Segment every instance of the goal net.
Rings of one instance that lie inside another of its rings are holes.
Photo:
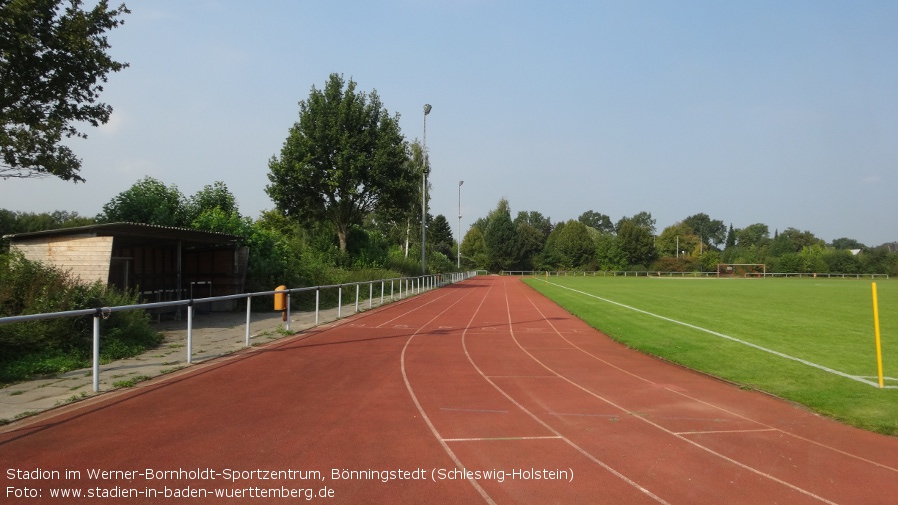
[[[766,275],[766,264],[726,264],[722,263],[718,264],[717,273],[718,277],[756,277],[760,278]]]

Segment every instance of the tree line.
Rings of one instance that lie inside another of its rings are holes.
[[[692,215],[657,232],[655,219],[645,211],[613,221],[609,216],[592,210],[586,211],[575,220],[552,223],[550,218],[536,211],[518,211],[513,220],[508,200],[502,199],[488,215],[475,221],[466,234],[461,245],[462,263],[468,268],[478,268],[495,272],[505,270],[594,270],[614,271],[631,270],[675,272],[716,271],[719,263],[764,263],[768,272],[799,273],[870,273],[898,275],[898,248],[895,243],[869,247],[853,239],[839,238],[828,244],[809,231],[802,231],[791,227],[771,233],[768,225],[757,223],[741,228],[727,227],[722,220],[713,219],[704,213]]]
[[[390,115],[376,91],[361,92],[354,81],[334,72],[320,89],[313,85],[308,98],[299,102],[299,117],[287,134],[282,149],[268,161],[268,185],[264,188],[275,206],[255,219],[241,214],[234,197],[222,181],[214,182],[188,198],[172,185],[147,176],[111,199],[93,219],[64,211],[45,214],[18,213],[0,209],[0,233],[5,234],[94,223],[126,221],[222,232],[236,235],[250,250],[248,289],[265,289],[284,283],[292,286],[341,282],[354,271],[371,270],[400,275],[420,274],[421,247],[426,247],[428,272],[451,271],[457,265],[490,271],[567,269],[608,270],[715,271],[718,263],[764,263],[771,272],[896,273],[897,255],[889,246],[869,247],[844,237],[827,244],[808,231],[789,228],[773,233],[761,222],[737,229],[700,212],[657,232],[655,219],[646,211],[614,221],[607,215],[589,209],[576,219],[555,223],[538,211],[519,211],[513,219],[506,199],[472,225],[461,242],[461,258],[455,258],[458,245],[445,215],[431,216],[425,197],[428,154],[419,141],[408,141],[401,132],[398,114]],[[24,159],[49,160],[24,149],[31,143],[0,143],[7,165],[0,177],[50,174],[79,182],[76,163],[64,174],[53,170],[51,164],[32,163],[24,173]],[[109,60],[104,51],[109,48],[101,37],[88,55],[102,60],[101,68],[81,85],[91,91],[81,101],[92,105],[102,88],[95,83],[126,66]],[[66,16],[86,16],[80,11],[60,16],[50,9],[34,19],[34,25],[28,28],[49,38],[74,36],[57,31]],[[110,10],[104,1],[91,13],[98,34],[119,26],[125,8]],[[30,58],[13,64],[5,71],[30,75],[28,69],[61,64]],[[25,118],[27,110],[24,101],[4,105],[3,114]],[[99,103],[93,123],[108,121],[109,107]],[[29,13],[7,6],[0,10],[12,18],[25,19]],[[54,95],[48,90],[26,100],[29,104]],[[425,215],[425,243],[421,244],[421,215]],[[47,56],[37,48],[27,48],[39,56]]]

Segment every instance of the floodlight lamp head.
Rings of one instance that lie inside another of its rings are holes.
[[[423,108],[424,114],[425,116],[429,114],[430,113],[432,108],[430,104],[425,104]]]

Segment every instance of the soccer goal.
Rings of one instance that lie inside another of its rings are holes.
[[[766,276],[766,264],[729,264],[719,263],[717,269],[717,277],[756,277],[761,278]]]

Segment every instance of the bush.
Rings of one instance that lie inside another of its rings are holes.
[[[13,253],[0,254],[0,317],[76,310],[138,303],[136,293],[122,292],[99,283],[87,284],[56,268],[24,259],[21,254]],[[92,316],[78,316],[0,325],[0,383],[24,380],[36,374],[56,373],[90,365],[92,351],[93,325]],[[161,342],[160,336],[150,325],[150,317],[143,310],[115,312],[102,322],[101,339],[101,360],[107,361],[135,355]]]

